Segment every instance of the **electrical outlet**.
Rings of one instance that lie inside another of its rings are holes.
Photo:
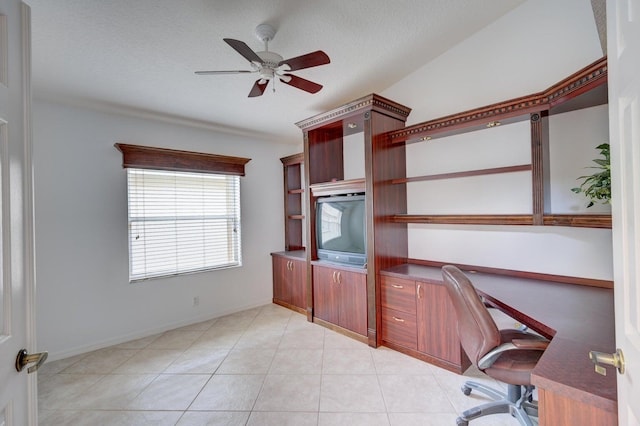
[[[195,296],[194,298],[193,296],[193,307],[195,307],[199,306],[199,301],[200,303],[199,296]]]

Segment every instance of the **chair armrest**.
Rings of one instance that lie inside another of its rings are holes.
[[[547,340],[535,339],[513,339],[512,342],[504,343],[485,354],[478,362],[478,369],[483,370],[491,366],[499,356],[504,352],[512,350],[545,350],[549,343]]]
[[[548,346],[550,342],[547,340],[542,340],[520,339],[513,339],[512,342],[517,349],[540,350],[545,350]]]

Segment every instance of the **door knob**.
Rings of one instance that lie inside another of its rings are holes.
[[[609,365],[613,366],[617,369],[620,374],[624,374],[625,370],[625,365],[624,358],[622,350],[618,348],[615,353],[612,354],[594,351],[589,351],[589,356],[591,360],[595,365],[595,371],[600,374],[606,375],[606,371],[601,365]]]
[[[44,352],[32,354],[28,354],[27,349],[21,349],[18,353],[16,359],[15,366],[17,371],[20,372],[29,364],[34,363],[36,364],[31,366],[27,369],[27,373],[32,373],[38,370],[39,367],[44,363],[48,356],[48,352]]]

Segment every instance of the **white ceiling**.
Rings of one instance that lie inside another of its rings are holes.
[[[33,93],[37,97],[119,109],[133,113],[151,113],[229,130],[280,138],[286,142],[300,142],[301,133],[294,123],[370,93],[378,93],[514,8],[525,0],[480,1],[476,0],[98,0],[25,0],[32,7]],[[311,94],[283,84],[276,85],[276,93],[271,92],[271,84],[260,98],[247,98],[249,91],[257,78],[255,74],[196,76],[193,71],[250,69],[248,62],[221,39],[232,38],[244,41],[255,51],[264,50],[253,29],[261,23],[271,23],[278,31],[268,48],[287,58],[318,50],[324,50],[332,60],[328,65],[296,71],[296,75],[325,85],[319,93]]]

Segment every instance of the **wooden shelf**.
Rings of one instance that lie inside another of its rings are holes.
[[[533,215],[419,215],[404,214],[400,215],[393,215],[390,222],[397,223],[411,223],[434,224],[480,225],[533,225]]]
[[[304,192],[303,169],[304,157],[303,153],[297,153],[280,159],[283,165],[283,188],[285,196],[284,201],[285,243],[285,250],[294,250],[303,247],[303,223],[301,219],[305,217],[302,213],[304,209],[302,195]]]
[[[472,170],[460,172],[456,172],[439,174],[420,176],[397,179],[392,179],[391,184],[398,184],[411,182],[435,180],[457,178],[504,173],[510,173],[524,171],[531,171],[532,167],[531,164],[524,164],[526,165],[521,165],[484,169]]]
[[[394,223],[443,224],[468,225],[525,225],[529,226],[534,225],[533,219],[533,215],[421,215],[403,214],[403,215],[392,215],[390,221]],[[543,224],[547,226],[555,226],[576,227],[599,228],[612,229],[611,215],[559,215],[549,214],[543,216]]]
[[[427,138],[444,136],[483,129],[491,122],[496,121],[506,124],[529,119],[530,114],[549,111],[553,113],[565,112],[570,110],[603,104],[607,102],[606,91],[597,87],[606,85],[607,79],[607,61],[604,57],[547,89],[541,92],[478,108],[409,126],[389,133],[389,137],[392,143],[409,143],[420,142]],[[580,96],[580,101],[568,102]]]
[[[594,228],[605,228],[612,229],[612,220],[611,215],[591,215],[587,214],[579,215],[563,215],[545,214],[543,217],[544,225],[555,226],[585,227]]]

